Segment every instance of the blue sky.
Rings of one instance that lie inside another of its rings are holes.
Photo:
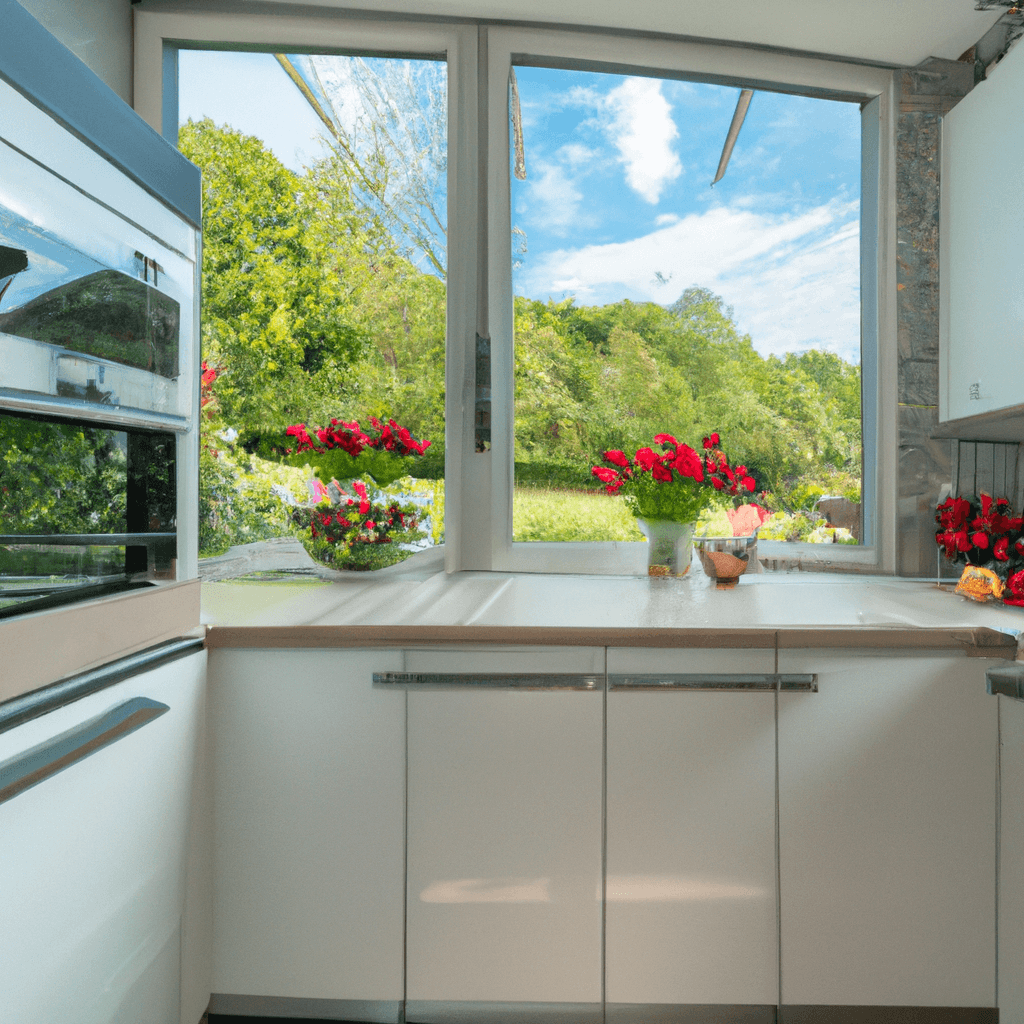
[[[859,363],[859,264],[860,118],[857,106],[764,92],[755,93],[724,179],[711,188],[740,89],[682,82],[526,67],[516,69],[523,119],[527,181],[513,180],[513,223],[526,231],[527,255],[515,275],[515,292],[541,298],[575,295],[578,304],[601,304],[625,298],[669,304],[691,285],[707,286],[734,307],[738,324],[762,354],[823,347]]]
[[[736,320],[762,354],[823,348],[859,363],[860,328],[859,273],[860,115],[855,105],[757,91],[724,179],[710,188],[739,92],[737,88],[585,72],[518,67],[528,179],[513,182],[513,223],[525,232],[528,251],[514,278],[515,292],[542,299],[574,295],[579,304],[601,304],[625,298],[671,304],[690,285],[709,287],[734,308]],[[320,123],[271,55],[182,51],[180,61],[180,118],[207,116],[262,138],[285,164],[297,170],[324,153]]]

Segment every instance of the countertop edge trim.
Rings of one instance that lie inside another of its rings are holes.
[[[712,649],[774,649],[777,643],[780,649],[884,649],[958,651],[968,656],[1013,659],[1016,654],[1016,638],[986,627],[947,628],[847,627],[752,629],[494,626],[382,625],[229,626],[209,626],[207,648],[294,648],[408,647],[421,645],[468,644],[535,646],[634,647]]]

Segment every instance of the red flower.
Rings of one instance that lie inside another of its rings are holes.
[[[937,511],[936,521],[948,529],[957,530],[964,526],[970,514],[971,505],[966,499],[950,497],[947,501],[938,506]]]
[[[1024,570],[1019,571],[1010,575],[1006,583],[1006,590],[1012,594],[1012,598],[1004,596],[1002,600],[1006,604],[1020,606],[1024,606]]]
[[[756,490],[756,480],[751,476],[747,475],[742,478],[742,483],[745,488],[752,493]]]
[[[681,445],[677,448],[676,457],[671,465],[683,476],[690,477],[701,483],[704,477],[702,461],[695,451],[687,445]]]
[[[669,482],[673,479],[671,469],[667,467],[661,462],[656,462],[652,468],[652,474],[654,479],[665,482]]]
[[[724,486],[724,481],[717,477],[712,477],[710,482],[715,489],[721,491]]]
[[[1004,536],[996,540],[993,549],[994,557],[998,560],[1006,562],[1009,558],[1008,550],[1009,542],[1008,538]]]
[[[989,539],[987,534],[981,531],[977,531],[972,535],[971,539],[974,546],[980,549],[987,549],[989,545]]]
[[[365,485],[356,479],[353,483],[353,489],[360,498],[359,511],[360,515],[366,515],[370,509],[370,504],[368,500]]]
[[[670,443],[674,446],[679,447],[679,442],[672,435],[665,433],[654,435],[654,442],[664,445]]]
[[[647,447],[637,450],[635,458],[635,464],[645,471],[650,471],[655,464],[660,462],[660,456],[653,452],[652,448]]]
[[[630,464],[629,460],[621,450],[611,450],[603,453],[604,459],[621,468],[629,468]]]
[[[607,467],[596,466],[592,468],[592,474],[603,483],[610,484],[619,480],[619,474],[614,470]]]

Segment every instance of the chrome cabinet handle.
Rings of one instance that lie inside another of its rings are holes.
[[[644,690],[678,690],[727,692],[818,692],[817,674],[725,673],[693,673],[663,674],[648,673],[644,674],[609,674],[609,689],[613,691]]]
[[[169,706],[143,697],[136,697],[121,704],[100,716],[73,728],[36,746],[0,764],[0,803],[5,802],[138,729],[170,710]]]
[[[556,690],[598,690],[603,687],[603,674],[536,673],[532,674],[476,673],[374,672],[373,685],[398,689],[419,690],[477,689]],[[611,691],[665,690],[681,690],[727,692],[817,692],[817,674],[805,674],[648,673],[644,674],[610,674],[607,679]]]
[[[398,689],[425,690],[480,689],[553,690],[599,690],[603,687],[604,674],[554,673],[477,673],[373,672],[373,685]]]
[[[989,668],[986,672],[986,686],[988,694],[997,695],[1003,695],[1016,700],[1024,700],[1024,663],[1014,662],[1006,665]]]

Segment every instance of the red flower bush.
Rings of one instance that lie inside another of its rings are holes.
[[[408,429],[399,425],[391,418],[384,422],[371,416],[371,433],[364,432],[357,421],[347,422],[333,418],[329,427],[314,429],[317,444],[312,439],[304,423],[289,426],[285,434],[296,439],[296,453],[308,451],[318,453],[340,449],[355,457],[365,449],[390,452],[399,456],[422,455],[431,444],[429,440],[416,441]]]
[[[623,491],[632,512],[640,518],[692,522],[708,506],[715,491],[738,496],[756,491],[756,482],[745,466],[730,468],[727,458],[719,448],[720,438],[717,432],[703,439],[703,455],[666,432],[658,434],[652,440],[664,450],[660,454],[650,447],[641,447],[631,460],[622,450],[610,450],[602,454],[607,465],[594,466],[591,471],[611,495]]]

